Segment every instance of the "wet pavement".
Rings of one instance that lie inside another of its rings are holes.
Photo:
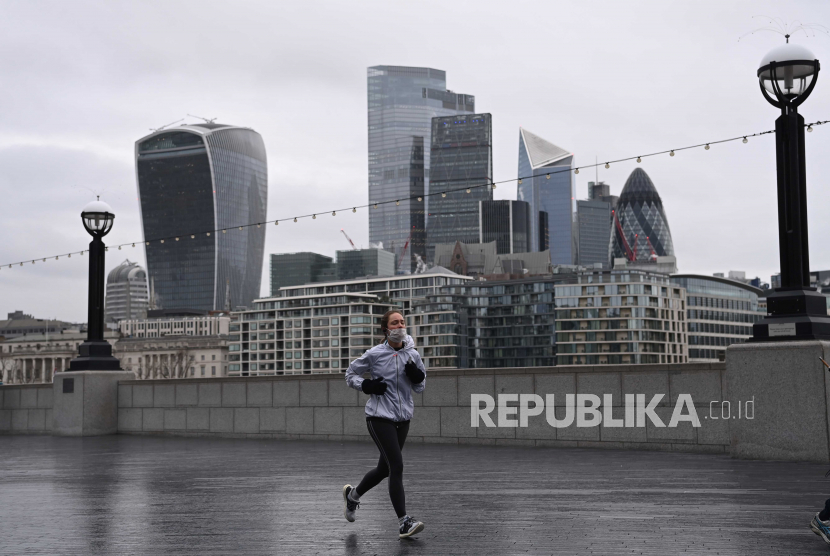
[[[622,555],[639,554],[804,555],[829,553],[823,542],[809,530],[808,523],[830,493],[825,465],[737,461],[725,456],[651,452],[410,444],[404,449],[407,502],[410,514],[426,523],[426,530],[414,540],[399,540],[385,481],[363,497],[356,523],[347,523],[342,515],[341,487],[347,482],[355,484],[378,457],[374,444],[352,443],[117,436],[90,438],[0,436],[0,554],[85,555],[89,554],[194,555],[216,554],[437,555],[570,554]]]

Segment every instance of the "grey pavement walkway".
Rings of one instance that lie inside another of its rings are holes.
[[[797,555],[828,554],[826,546],[807,529],[809,520],[830,492],[823,465],[737,461],[724,456],[650,452],[412,444],[404,449],[408,511],[426,523],[426,530],[414,540],[400,541],[385,482],[363,498],[356,523],[347,523],[342,516],[341,488],[346,481],[355,484],[378,457],[374,444],[352,443],[114,436],[85,439],[0,436],[0,554],[178,554],[313,554],[352,555],[534,554],[659,555],[682,554],[760,555],[775,554]]]

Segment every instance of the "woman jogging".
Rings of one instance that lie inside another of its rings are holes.
[[[408,431],[414,407],[411,391],[422,392],[425,387],[425,368],[410,336],[406,334],[404,318],[400,312],[392,310],[384,314],[381,320],[381,328],[386,338],[384,342],[367,351],[358,359],[352,362],[346,373],[346,381],[349,386],[370,395],[365,411],[368,430],[380,452],[378,466],[367,473],[357,487],[348,484],[343,487],[344,515],[349,522],[355,521],[355,512],[359,505],[359,498],[388,476],[390,497],[398,518],[400,538],[410,537],[422,531],[425,525],[407,515],[405,508],[405,497],[402,478],[403,468],[402,450]],[[367,371],[372,377],[367,380],[361,377]]]

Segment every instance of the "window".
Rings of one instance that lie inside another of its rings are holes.
[[[201,355],[201,360],[204,361],[205,359],[205,355],[203,355],[205,354]]]
[[[190,370],[190,374],[191,376],[195,376],[195,367],[191,367]]]
[[[212,354],[212,360],[216,360],[216,355],[214,354]]]
[[[216,375],[216,366],[212,366],[211,369],[211,375],[214,376]]]
[[[204,365],[202,365],[200,366],[201,376],[205,376],[205,372],[206,370]]]

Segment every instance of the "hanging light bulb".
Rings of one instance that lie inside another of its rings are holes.
[[[670,152],[670,156],[673,156],[671,157],[675,156],[674,150],[671,150]]]
[[[296,223],[298,221],[296,217],[295,216],[294,221]]]
[[[420,195],[417,199],[420,203],[422,200],[422,196],[421,198]]]
[[[378,204],[376,202],[373,206],[374,209],[377,209],[378,208]]]
[[[191,239],[195,239],[195,235],[191,235]]]
[[[546,179],[549,180],[550,178],[550,174],[546,174]]]
[[[497,187],[497,186],[494,182],[492,185],[492,189],[496,189]]]
[[[135,247],[135,243],[133,243],[132,245],[133,249]]]
[[[105,252],[108,252],[108,249],[110,248],[106,247],[105,248]],[[81,254],[83,253],[82,251]]]
[[[19,263],[22,268],[23,264],[22,261],[21,263]]]
[[[146,241],[146,245],[149,246],[150,244],[149,240],[147,243]]]
[[[467,194],[471,193],[471,189],[469,188],[467,188],[466,191],[466,193],[469,193]]]
[[[812,132],[813,130],[812,125],[808,125],[807,130],[805,131],[809,132]]]
[[[163,245],[164,241],[163,239],[159,241],[161,242],[159,243],[162,243]]]
[[[356,213],[356,207],[353,208],[353,213]]]
[[[607,162],[605,165],[606,170],[607,169],[610,168],[610,164]]]
[[[576,168],[575,170],[575,174],[579,174],[579,168]]]
[[[442,198],[445,198],[446,196],[446,192],[442,192]]]
[[[238,229],[241,231],[243,229],[242,225],[241,227],[240,225]]]
[[[518,179],[518,184],[522,184],[522,179]]]
[[[316,214],[313,214],[312,218],[315,219],[316,219]]]
[[[67,258],[71,258],[71,253],[67,255]],[[22,267],[22,262],[21,265]]]
[[[641,163],[641,157],[638,156],[636,160],[639,163]]]
[[[332,211],[332,216],[335,216],[336,215],[336,211]]]
[[[274,224],[276,227],[279,223],[279,221],[277,220],[275,220]]]
[[[742,141],[744,144],[748,143],[748,140],[746,136],[744,136]]]
[[[210,231],[209,233],[208,231],[206,235],[209,237],[211,235]]]
[[[175,240],[176,241],[178,242],[180,238],[178,237],[176,237]]]
[[[257,228],[261,228],[261,223],[258,223],[257,226]]]
[[[84,252],[85,251],[82,251],[78,254],[81,256],[83,256]]]
[[[57,256],[56,255],[55,260],[58,260],[59,258],[59,256]],[[11,269],[11,264],[10,267]]]
[[[710,150],[710,145],[708,144],[706,144],[704,148],[706,150]]]
[[[45,262],[46,261],[45,257],[42,262]]]
[[[396,206],[399,206],[400,204],[399,200],[396,200],[395,202]]]
[[[121,246],[119,244],[118,249],[119,250],[121,250]]]
[[[33,260],[32,259],[31,264],[35,264],[35,261]]]

